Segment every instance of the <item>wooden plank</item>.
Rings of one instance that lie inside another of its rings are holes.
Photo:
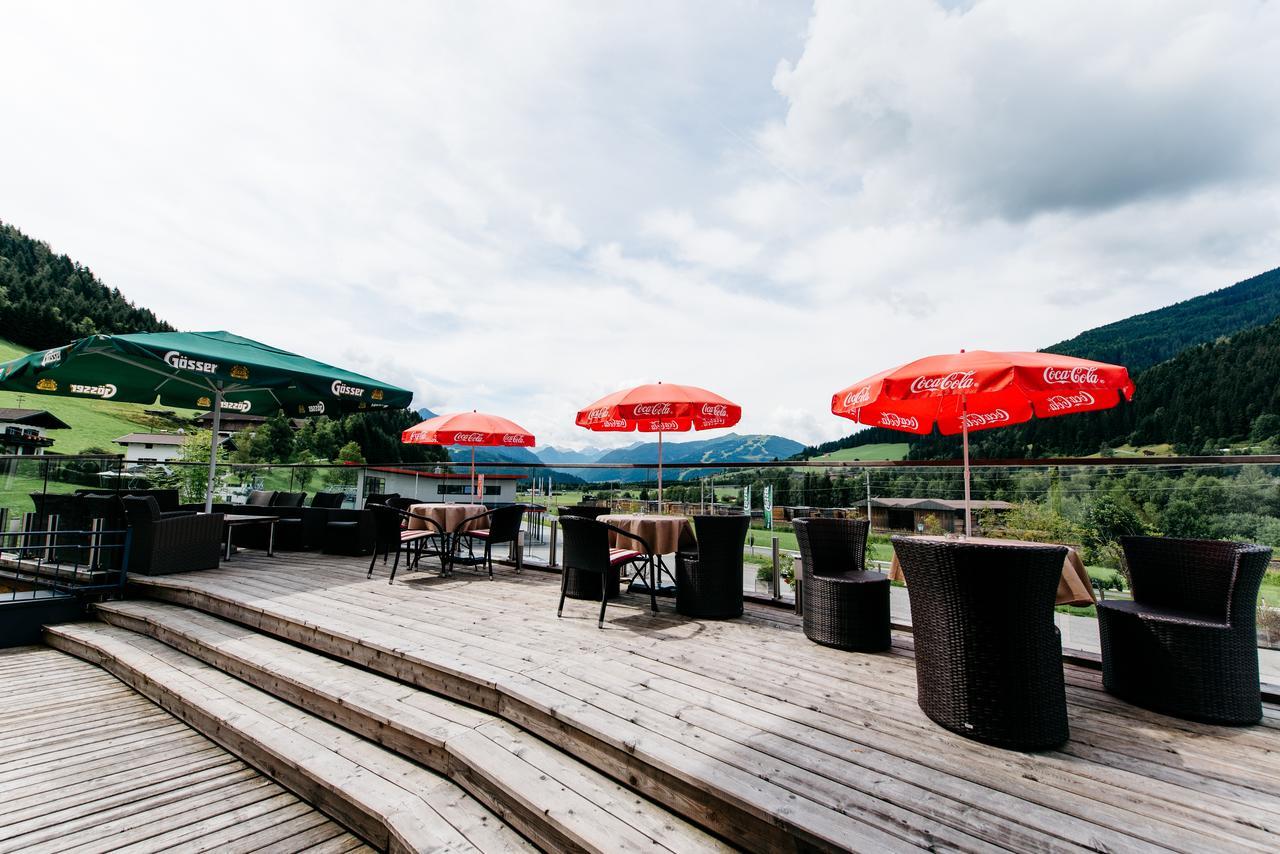
[[[423,799],[439,778],[262,693],[159,642],[108,626],[68,626],[49,629],[49,641],[101,664],[176,715],[193,724],[327,812],[385,846],[393,835],[398,844],[412,849],[448,844],[461,848],[471,847],[467,840]],[[502,850],[520,848],[518,840],[508,832]],[[455,804],[465,824],[473,814]],[[500,827],[490,816],[488,823]],[[485,832],[501,837],[497,830]]]

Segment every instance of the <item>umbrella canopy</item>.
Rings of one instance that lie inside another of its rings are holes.
[[[869,377],[834,394],[830,411],[859,423],[926,435],[936,426],[945,435],[963,434],[966,535],[971,531],[968,432],[1029,421],[1033,416],[1047,417],[1112,408],[1123,398],[1131,400],[1135,388],[1125,367],[1048,353],[1024,352],[965,351],[923,358]]]
[[[602,432],[624,432],[633,431],[658,433],[658,468],[659,508],[661,513],[663,498],[662,458],[664,433],[732,427],[741,420],[741,407],[725,398],[700,387],[659,382],[618,391],[604,397],[578,412],[575,424],[590,430]]]
[[[0,389],[103,399],[209,410],[213,411],[213,443],[205,510],[211,508],[221,410],[267,415],[283,411],[294,418],[365,410],[405,408],[411,401],[413,392],[223,331],[96,335],[0,364]]]
[[[472,495],[475,496],[475,446],[531,447],[536,444],[535,436],[508,418],[474,411],[435,416],[402,432],[402,444],[464,445],[472,447],[471,462]]]

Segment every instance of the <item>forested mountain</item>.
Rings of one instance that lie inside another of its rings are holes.
[[[136,307],[116,289],[109,288],[98,280],[90,269],[52,251],[48,245],[30,238],[12,226],[0,222],[0,337],[35,350],[62,345],[74,339],[97,333],[172,331],[172,327],[160,320],[149,310]]]
[[[609,450],[607,449],[588,447],[578,451],[561,449],[549,446],[533,451],[542,462],[549,464],[574,463],[594,463]]]
[[[1266,415],[1275,416],[1280,424],[1280,268],[1218,291],[1094,329],[1051,347],[1046,351],[1126,365],[1137,384],[1134,402],[1103,412],[1033,420],[1023,425],[970,434],[974,458],[1009,458],[1088,455],[1123,444],[1143,445],[1173,443],[1178,451],[1192,454],[1207,453],[1243,443],[1264,444],[1276,433]],[[859,445],[909,441],[909,459],[948,459],[960,456],[960,437],[918,436],[873,427],[805,451],[810,456]]]
[[[1069,340],[1047,347],[1044,351],[1127,366],[1133,377],[1151,366],[1169,359],[1189,347],[1266,324],[1280,316],[1280,267],[1231,286],[1169,306],[1089,330]]]

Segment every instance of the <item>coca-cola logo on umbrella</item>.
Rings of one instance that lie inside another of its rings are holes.
[[[728,407],[723,404],[703,404],[701,408],[701,414],[705,416],[723,418],[727,418],[728,414]]]
[[[870,401],[871,397],[869,385],[846,394],[843,400],[843,406],[848,409],[852,409],[860,406]]]
[[[1046,367],[1043,372],[1043,380],[1047,384],[1096,385],[1101,384],[1104,380],[1098,373],[1096,368],[1087,367],[1057,368]]]
[[[508,434],[503,434],[502,439],[503,444],[510,445],[522,445],[525,437],[521,434],[517,434],[507,433]]]
[[[610,410],[606,408],[597,408],[590,410],[587,414],[587,419],[593,421],[607,420],[609,418]]]
[[[660,432],[675,431],[679,430],[680,426],[679,422],[674,420],[654,420],[646,423],[646,430],[650,432]]]
[[[967,413],[961,416],[962,425],[971,429],[1001,423],[1006,423],[1010,421],[1010,413],[1003,409],[997,409],[990,412],[980,413]]]
[[[454,434],[454,444],[479,444],[484,442],[485,438],[483,434],[479,432],[463,432]]]
[[[913,416],[907,417],[891,412],[885,412],[880,414],[880,425],[894,429],[911,430],[919,430],[919,422],[917,418]]]
[[[1046,400],[1048,411],[1057,412],[1091,406],[1096,403],[1096,398],[1084,390],[1076,393],[1067,395],[1056,395]]]
[[[975,387],[974,371],[956,371],[940,376],[923,376],[917,377],[911,382],[910,391],[915,394],[930,392],[949,392],[964,391]]]
[[[634,417],[666,416],[672,414],[672,404],[664,402],[660,403],[636,404],[633,408]]]

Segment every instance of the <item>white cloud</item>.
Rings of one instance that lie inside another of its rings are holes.
[[[864,375],[927,353],[966,347],[1037,349],[1096,325],[1213,289],[1275,266],[1280,255],[1280,185],[1272,155],[1280,141],[1280,12],[1270,3],[927,2],[764,4],[730,1],[700,4],[228,4],[214,14],[172,3],[21,5],[8,8],[0,37],[0,74],[9,82],[0,145],[0,217],[88,265],[107,282],[183,328],[226,328],[415,388],[420,407],[500,411],[557,445],[628,444],[635,435],[590,435],[571,424],[576,409],[618,387],[659,379],[707,386],[744,405],[741,431],[776,432],[810,442],[846,434],[852,425],[827,413],[830,393]]]

